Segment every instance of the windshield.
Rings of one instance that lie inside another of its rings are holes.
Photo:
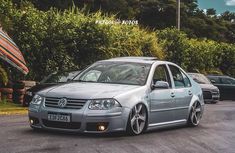
[[[66,82],[70,79],[71,80],[80,72],[78,71],[75,71],[71,72],[67,72],[53,73],[51,74],[41,81],[41,83],[62,83]]]
[[[151,65],[149,64],[135,63],[117,62],[99,62],[94,64],[85,70],[78,76],[73,80],[75,81],[86,82],[107,83],[119,84],[140,85],[144,85],[147,79],[147,78]]]
[[[189,74],[193,79],[195,81],[200,84],[211,84],[211,83],[208,78],[203,75],[204,74],[200,74],[194,73],[196,74],[192,73],[189,73]]]

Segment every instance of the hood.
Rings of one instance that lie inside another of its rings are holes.
[[[61,85],[54,86],[50,88],[48,88],[39,92],[39,94],[42,94],[43,96],[50,97],[64,97],[78,99],[89,99],[108,98],[113,98],[113,97],[126,92],[140,87],[141,86],[129,85],[112,84],[98,83],[92,83],[79,82],[75,83],[69,83]]]
[[[56,85],[56,83],[44,84],[46,83],[41,83],[39,84],[38,84],[32,87],[27,90],[28,91],[35,93],[46,88]]]
[[[218,88],[212,84],[199,84],[203,91],[204,90],[218,90]]]

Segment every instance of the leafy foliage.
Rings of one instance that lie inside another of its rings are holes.
[[[159,39],[159,42],[162,46],[166,53],[167,60],[172,61],[180,65],[184,68],[189,71],[194,71],[204,73],[215,73],[215,72],[219,74],[223,73],[231,76],[235,76],[235,45],[226,43],[219,43],[215,41],[205,39],[199,40],[201,39],[192,39],[188,38],[186,34],[175,29],[165,29],[163,30],[157,31],[157,35]]]
[[[8,82],[8,77],[7,73],[4,68],[0,65],[0,85],[6,86]]]
[[[153,29],[162,29],[171,27],[176,25],[176,0],[111,0],[81,0],[77,1],[71,0],[58,0],[54,1],[48,0],[27,0],[34,4],[38,9],[43,10],[49,10],[52,6],[61,10],[67,9],[74,5],[80,8],[86,8],[87,13],[101,11],[105,13],[114,14],[119,18],[124,19],[138,19],[140,24],[145,27]],[[205,11],[198,8],[198,4],[197,0],[181,0],[181,29],[187,33],[189,37],[194,38],[198,37],[203,38],[211,39],[216,41],[220,41],[232,43],[235,43],[235,23],[235,13],[230,12],[226,11],[219,16],[216,15],[216,10],[210,8]],[[12,0],[19,5],[20,0]]]
[[[159,46],[154,32],[143,29],[136,25],[114,24],[100,24],[96,22],[106,20],[115,22],[116,20],[114,16],[103,15],[99,12],[87,15],[77,8],[73,6],[71,9],[62,11],[52,8],[47,11],[41,11],[26,3],[19,9],[13,7],[11,8],[12,12],[7,12],[8,17],[12,22],[12,27],[5,27],[8,32],[13,38],[23,52],[25,58],[28,64],[30,71],[28,78],[39,80],[53,71],[64,71],[81,68],[97,60],[120,56],[155,56],[162,60],[164,56],[162,50]]]
[[[232,14],[227,13],[221,16],[221,20],[213,16],[213,10],[208,10],[208,15],[197,9],[197,5],[194,0],[184,0],[182,5],[183,29],[185,32],[179,31],[173,28],[169,28],[162,30],[145,29],[138,25],[108,24],[100,24],[96,21],[111,21],[115,23],[117,16],[107,15],[98,11],[98,5],[103,7],[103,1],[96,1],[96,7],[92,6],[86,6],[96,13],[88,13],[87,8],[81,9],[74,7],[66,9],[70,1],[67,1],[65,7],[59,10],[55,8],[44,8],[43,11],[35,8],[31,3],[26,2],[16,6],[12,4],[10,0],[0,0],[0,19],[3,26],[23,52],[25,59],[31,72],[27,76],[29,79],[40,80],[45,76],[54,71],[66,71],[81,68],[101,59],[105,59],[120,56],[153,56],[171,61],[178,64],[188,71],[198,71],[204,73],[223,73],[228,75],[235,76],[235,44],[221,43],[211,40],[205,38],[209,38],[227,41],[235,39],[233,29],[228,20],[232,18]],[[115,1],[131,7],[126,10],[133,12],[126,14],[124,10],[116,15],[128,18],[134,16],[141,19],[142,25],[146,24],[146,26],[153,28],[157,27],[161,29],[174,24],[175,16],[174,18],[175,1],[171,0],[166,2],[162,0],[141,2],[141,10],[138,10],[139,7],[137,1],[129,1],[126,4],[124,0]],[[108,8],[111,4],[106,0],[105,6]],[[172,14],[172,19],[167,17],[167,15]],[[196,36],[203,37],[196,40]],[[149,15],[155,19],[148,18]],[[90,1],[92,5],[94,1]],[[217,27],[214,30],[213,26]]]

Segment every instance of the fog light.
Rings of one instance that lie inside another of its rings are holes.
[[[98,127],[98,131],[103,131],[107,128],[103,125],[99,125]]]
[[[29,121],[30,125],[34,125],[39,124],[39,122],[38,118],[33,117],[29,117]]]
[[[33,125],[34,124],[34,120],[32,119],[30,119],[30,124]]]

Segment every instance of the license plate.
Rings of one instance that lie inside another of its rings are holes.
[[[48,114],[48,120],[52,121],[65,122],[70,122],[70,117],[71,119],[70,115],[66,114],[67,115],[63,114]]]

